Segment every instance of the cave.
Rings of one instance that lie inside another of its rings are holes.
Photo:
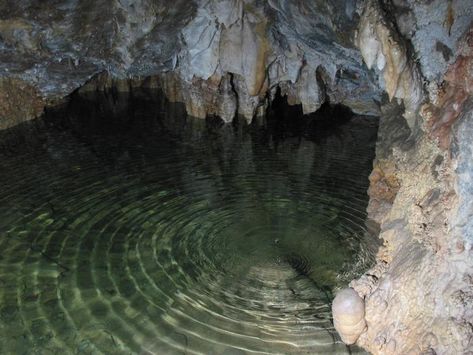
[[[61,0],[45,2],[33,0],[0,1],[0,354],[100,354],[470,354],[473,348],[473,25],[473,8],[469,0],[174,0]]]

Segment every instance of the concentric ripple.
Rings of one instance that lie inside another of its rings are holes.
[[[332,327],[330,305],[334,291],[365,270],[372,260],[365,227],[368,177],[373,155],[376,127],[364,120],[355,119],[328,130],[277,140],[271,131],[261,127],[235,132],[228,126],[211,132],[205,128],[185,139],[171,134],[158,123],[159,129],[129,127],[111,133],[107,130],[77,131],[52,127],[41,128],[41,141],[32,148],[10,150],[2,156],[0,164],[0,249],[0,353],[181,354],[349,353]],[[136,119],[137,113],[127,108],[126,113]]]

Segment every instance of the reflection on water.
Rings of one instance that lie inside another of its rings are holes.
[[[349,121],[343,111],[327,111],[329,122],[316,115],[303,119],[297,111],[276,102],[268,124],[222,126],[215,122],[185,118],[180,105],[164,106],[155,93],[131,98],[116,93],[97,97],[76,97],[67,107],[50,112],[45,119],[2,133],[0,168],[0,334],[0,353],[85,354],[175,354],[344,353],[360,351],[343,346],[333,328],[329,311],[333,292],[366,269],[372,261],[372,252],[367,246],[369,233],[365,225],[368,177],[372,162],[377,125],[370,119],[356,117]]]

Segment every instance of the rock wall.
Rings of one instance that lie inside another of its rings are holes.
[[[417,77],[427,69],[425,64],[415,62],[406,49],[417,41],[411,42],[399,32],[397,24],[388,25],[385,11],[377,1],[367,2],[363,14],[369,17],[361,19],[359,43],[368,66],[378,61],[378,70],[382,71],[388,94],[401,100],[401,108],[397,103],[385,104],[380,122],[376,161],[371,176],[369,215],[381,225],[380,235],[384,243],[377,256],[377,265],[361,278],[350,284],[365,300],[365,314],[367,329],[358,340],[358,344],[375,354],[468,354],[473,348],[473,256],[471,220],[473,213],[471,201],[472,186],[471,151],[471,130],[473,75],[473,26],[467,27],[457,42],[452,37],[450,45],[456,49],[443,77],[437,80],[429,74],[431,81],[421,89]],[[393,47],[397,59],[390,64],[380,57],[392,56]],[[379,37],[384,35],[393,46],[387,49]],[[430,36],[435,38],[436,20],[434,16]],[[414,88],[402,84],[403,77],[411,77],[406,81]],[[461,8],[461,2],[452,2],[451,6]],[[442,31],[451,32],[450,26],[444,26]],[[440,4],[434,1],[429,5],[434,7]],[[416,95],[425,91],[424,97]],[[430,48],[424,43],[422,48]]]
[[[305,113],[315,112],[325,100],[350,105],[356,112],[374,114],[378,112],[376,102],[380,97],[372,81],[372,75],[362,68],[359,54],[353,47],[351,39],[356,21],[354,10],[348,8],[351,2],[335,1],[308,3],[293,1],[255,1],[228,0],[215,2],[202,2],[196,17],[183,30],[184,41],[187,45],[178,53],[177,60],[180,64],[173,79],[182,82],[178,84],[183,94],[181,98],[191,110],[200,117],[206,113],[216,113],[228,122],[235,116],[236,111],[249,121],[268,104],[278,88],[289,97],[290,104],[301,104]],[[193,92],[191,87],[202,86],[201,80],[216,86],[215,92],[236,103],[229,107],[215,107],[201,103],[208,101],[204,95]],[[340,17],[336,18],[329,14],[338,7]],[[193,110],[197,105],[199,110]]]
[[[228,122],[238,113],[249,120],[262,112],[279,87],[292,104],[301,103],[305,113],[316,111],[325,100],[344,104],[363,114],[378,114],[381,94],[375,74],[367,70],[353,41],[355,28],[359,18],[354,0],[302,1],[264,0],[179,0],[171,2],[162,0],[115,0],[111,1],[73,0],[60,0],[53,4],[32,0],[4,1],[0,3],[0,78],[11,78],[29,83],[44,101],[62,99],[97,75],[104,72],[116,79],[137,79],[159,75],[163,77],[163,86],[171,99],[183,101],[191,115],[201,117],[215,113]],[[21,105],[28,106],[30,101],[24,100]]]
[[[21,80],[12,78],[0,78],[0,130],[9,128],[22,122],[37,117],[42,113],[45,102],[34,87],[30,84]]]

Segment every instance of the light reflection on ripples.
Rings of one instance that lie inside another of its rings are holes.
[[[367,247],[365,217],[367,180],[373,155],[376,127],[362,118],[342,123],[336,128],[308,124],[298,131],[287,125],[282,138],[280,127],[233,127],[205,128],[203,121],[190,120],[172,123],[176,128],[170,129],[169,117],[155,117],[156,102],[142,99],[129,102],[120,98],[116,101],[78,98],[69,108],[67,123],[56,119],[67,114],[61,111],[52,113],[45,123],[33,123],[31,143],[15,131],[14,145],[4,143],[0,165],[0,230],[1,234],[0,279],[0,353],[98,353],[109,354],[148,353],[165,354],[348,353],[332,327],[329,310],[333,291],[361,273],[372,260],[372,251]],[[114,108],[115,115],[110,117],[110,107]],[[61,125],[76,127],[64,130]]]

